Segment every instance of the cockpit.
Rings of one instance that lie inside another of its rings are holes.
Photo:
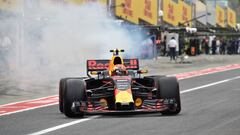
[[[125,66],[121,64],[117,64],[113,67],[112,74],[114,76],[123,76],[128,74],[128,73]]]

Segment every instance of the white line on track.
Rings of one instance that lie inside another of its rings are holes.
[[[227,82],[238,79],[240,79],[240,76],[235,77],[231,78],[216,82],[205,85],[204,85],[197,87],[185,90],[179,92],[181,93],[181,94],[189,92],[198,90],[204,88],[216,85]]]
[[[48,133],[56,130],[71,126],[79,123],[87,121],[100,117],[101,116],[93,116],[91,117],[82,119],[73,121],[71,122],[60,125],[53,127],[43,130],[41,130],[41,131],[29,134],[27,135],[40,135]]]
[[[235,65],[230,65],[222,67],[211,68],[203,70],[201,70],[198,72],[204,71],[204,73],[198,74],[194,74],[198,71],[194,71],[186,73],[174,74],[177,75],[181,75],[188,74],[186,78],[186,76],[182,78],[181,77],[177,79],[180,80],[185,79],[193,77],[200,76],[208,74],[216,73],[217,72],[221,72],[229,70],[233,70],[239,68],[240,68],[240,64],[233,64]],[[35,103],[43,102],[40,100],[46,100],[46,98],[48,103],[48,98],[53,98],[54,100],[54,98],[58,99],[58,95],[51,95],[53,96],[43,97],[38,99],[28,100],[17,102],[1,105],[0,104],[0,108],[2,107],[4,107],[2,108],[7,107],[11,105],[21,104],[28,103],[37,102]],[[16,113],[30,110],[39,108],[53,105],[57,104],[57,102],[55,103],[48,104],[44,105],[40,105],[35,107],[30,107],[25,109],[21,109],[17,111],[15,110],[16,111],[5,112],[1,112],[0,116],[8,115]],[[212,72],[212,70],[214,70],[215,68],[215,71]],[[208,72],[205,71],[210,71]],[[170,76],[172,76],[171,74]],[[227,68],[228,67],[230,68]]]
[[[93,116],[91,117],[78,120],[67,123],[53,127],[43,130],[33,133],[27,135],[41,135],[51,132],[67,127],[81,123],[87,121],[100,117],[99,115],[97,116]],[[238,77],[231,78],[216,82],[205,85],[204,85],[197,87],[181,91],[180,90],[180,94],[182,94],[198,90],[204,88],[216,85],[227,82],[232,81],[238,79],[240,79],[240,76],[236,76]]]

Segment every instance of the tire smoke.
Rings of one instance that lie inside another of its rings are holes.
[[[138,50],[138,43],[143,40],[140,34],[132,34],[126,29],[118,25],[114,20],[107,12],[106,7],[100,4],[92,3],[78,6],[74,5],[62,5],[61,7],[41,10],[31,11],[24,10],[26,13],[30,12],[38,16],[32,19],[28,19],[25,15],[25,19],[17,20],[22,17],[17,17],[16,20],[22,22],[20,30],[20,38],[17,44],[20,46],[16,52],[20,52],[18,56],[18,65],[11,76],[17,80],[20,87],[26,89],[26,85],[37,85],[41,86],[52,85],[57,86],[57,82],[62,78],[67,77],[86,76],[86,59],[101,59],[105,58],[109,59],[112,55],[108,50],[117,48],[121,49],[125,49],[125,52],[129,52],[129,54],[133,55],[134,50]]]

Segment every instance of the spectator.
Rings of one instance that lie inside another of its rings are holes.
[[[238,40],[238,54],[240,54],[240,37]]]
[[[205,50],[205,54],[209,54],[209,48],[210,50],[209,45],[209,41],[207,37],[206,36],[204,46]]]
[[[216,42],[216,53],[219,54],[220,53],[220,49],[221,43],[220,39],[217,39]]]
[[[167,49],[166,44],[166,36],[164,36],[164,39],[162,43],[161,41],[162,47],[161,46],[162,50],[161,48],[162,52],[162,56],[165,56],[166,54],[166,50],[167,52],[166,47]]]
[[[225,54],[226,50],[226,44],[227,46],[226,41],[222,40],[222,42],[220,46],[220,54],[223,54],[221,55]]]
[[[215,55],[216,53],[217,46],[216,43],[216,36],[212,41],[212,54]]]
[[[233,51],[234,41],[232,39],[230,39],[227,46],[227,54],[231,55],[232,53],[233,55]]]
[[[235,39],[234,46],[234,54],[238,54],[238,39]]]
[[[160,56],[161,52],[161,41],[160,36],[159,36],[156,41],[157,51],[157,55]]]
[[[184,43],[185,45],[184,41],[184,37],[179,37],[179,55],[182,55],[184,52]]]
[[[176,54],[176,48],[178,43],[177,42],[175,39],[175,37],[172,37],[168,44],[168,46],[170,53],[170,61],[173,60],[175,60]]]

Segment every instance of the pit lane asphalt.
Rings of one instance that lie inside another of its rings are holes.
[[[240,123],[240,79],[236,79],[231,81],[208,87],[200,89],[199,90],[181,94],[182,104],[182,110],[180,114],[176,116],[163,116],[158,113],[144,114],[130,115],[132,114],[120,115],[100,115],[100,117],[48,133],[50,135],[76,135],[120,135],[157,135],[155,134],[169,135],[240,135],[240,129],[239,127]],[[70,119],[59,113],[57,104],[54,106],[46,107],[24,112],[3,116],[0,117],[0,134],[5,135],[18,135],[29,134],[76,120],[78,119]],[[240,69],[217,73],[181,80],[180,81],[180,89],[184,90],[231,78],[240,76]],[[86,116],[87,118],[92,116]]]

